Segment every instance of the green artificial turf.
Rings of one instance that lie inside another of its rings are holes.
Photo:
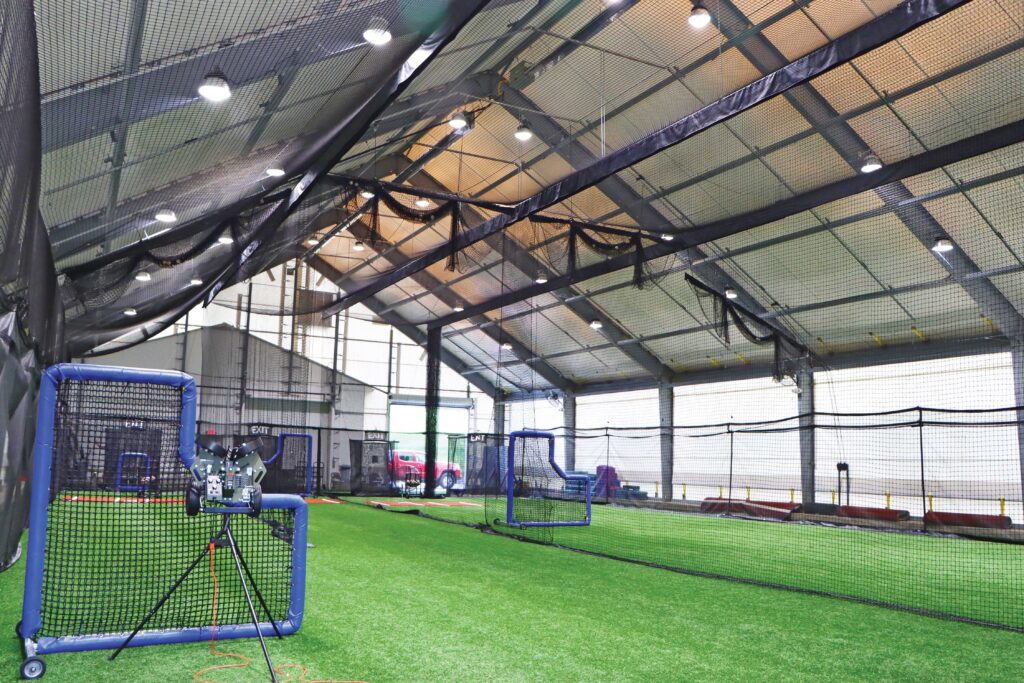
[[[298,635],[269,643],[276,662],[310,664],[310,677],[375,681],[528,681],[921,680],[1017,680],[1024,663],[1024,636],[844,601],[684,575],[485,534],[476,530],[350,504],[311,506],[307,619]],[[103,652],[49,655],[47,681],[189,681],[194,670],[215,663],[204,643],[132,649],[112,664]],[[12,631],[20,610],[23,561],[0,577],[0,680],[12,680],[21,657]],[[254,642],[223,642],[223,649],[253,656],[250,670],[221,672],[214,681],[265,681]]]
[[[897,533],[809,524],[779,523],[606,505],[594,505],[592,526],[503,530],[518,535],[591,552],[698,572],[849,596],[949,614],[984,622],[1024,627],[1024,547],[1017,544],[982,541],[931,534]],[[422,514],[465,523],[482,523],[486,517],[482,498],[455,498],[451,501],[479,503],[480,507],[418,507]],[[495,517],[504,519],[504,501],[499,501]]]

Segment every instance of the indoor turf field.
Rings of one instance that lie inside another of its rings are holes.
[[[689,680],[1010,680],[1024,665],[1018,634],[843,601],[676,573],[486,534],[472,528],[376,510],[359,504],[311,505],[307,622],[298,635],[272,644],[276,664],[301,663],[312,667],[308,677],[375,681]],[[104,651],[48,656],[47,681],[186,681],[196,669],[215,663],[204,643],[130,649],[113,665]],[[12,629],[20,606],[23,562],[0,575],[0,624],[7,644],[0,649],[0,671],[14,671],[21,657]],[[255,662],[248,671],[219,671],[215,680],[224,682],[258,680],[258,644],[248,640],[222,643],[223,651],[247,653]]]

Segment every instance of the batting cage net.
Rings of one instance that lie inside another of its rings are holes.
[[[32,640],[37,652],[115,647],[132,631],[192,564],[221,527],[223,515],[186,516],[183,496],[191,476],[179,454],[194,454],[194,386],[186,375],[170,372],[131,371],[97,366],[61,365],[47,370],[41,395],[34,481],[39,489],[33,492],[28,573],[21,636]],[[301,615],[301,599],[296,592],[296,569],[304,565],[304,545],[297,546],[296,530],[304,537],[304,511],[285,496],[264,496],[264,509],[259,518],[233,514],[233,531],[248,570],[266,605],[259,618],[273,634],[269,619],[292,631]],[[156,613],[133,645],[209,638],[213,581],[208,563],[196,567]],[[229,553],[217,553],[220,582],[217,608],[218,638],[256,634]]]
[[[551,433],[523,431],[511,433],[504,479],[505,511],[493,518],[514,527],[586,526],[590,524],[591,502],[590,480],[587,475],[568,475],[555,463],[555,438]]]

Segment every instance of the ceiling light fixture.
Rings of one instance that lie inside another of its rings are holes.
[[[134,308],[128,308],[123,311],[124,315],[128,317],[135,317],[137,314],[137,310]]]
[[[674,237],[672,234],[664,233],[660,236],[663,241],[673,241]]]
[[[430,201],[427,199],[422,197],[415,200],[415,205],[420,208],[426,208],[430,206]]]
[[[192,286],[199,286],[203,284],[203,283],[202,279],[195,277],[191,279],[189,284]]]
[[[539,273],[535,279],[535,283],[541,285],[548,283],[548,277],[543,273]]]
[[[458,303],[453,307],[453,311],[457,313],[463,313],[465,309],[463,305],[464,304]]]
[[[144,271],[139,271],[135,276],[135,280],[142,282],[147,282],[151,280],[151,273]]]
[[[725,288],[724,294],[727,299],[734,300],[738,298],[738,294],[735,289],[731,288]]]
[[[177,217],[174,211],[167,209],[162,209],[157,211],[155,215],[155,219],[160,222],[165,223],[172,223],[177,221]]]
[[[392,37],[387,20],[379,16],[375,16],[370,19],[366,28],[363,32],[363,38],[369,43],[376,46],[384,45],[391,41]]]
[[[285,171],[283,169],[275,167],[271,167],[266,169],[266,175],[272,177],[281,177],[285,175]]]
[[[315,238],[312,237],[307,239],[307,244],[310,246],[315,246],[320,242]]]
[[[525,123],[521,123],[515,132],[514,137],[521,142],[525,142],[530,140],[533,136],[533,132]]]
[[[450,127],[456,130],[461,130],[469,126],[469,121],[466,115],[462,112],[457,112],[448,122]]]
[[[501,343],[501,347],[503,350],[510,351],[514,348],[513,347],[511,343],[507,341]]]
[[[223,235],[218,238],[218,243],[224,245],[228,245],[233,243],[234,241],[232,237],[227,235]]]
[[[593,319],[595,320],[590,321],[589,326],[594,330],[599,330],[603,328],[603,322],[597,319]]]
[[[955,247],[950,239],[941,238],[936,240],[934,244],[931,248],[932,251],[936,253],[946,253],[952,251]]]
[[[357,252],[359,252],[364,251],[365,247],[362,241],[356,241],[353,245],[353,250]]]
[[[219,72],[213,72],[204,77],[198,89],[198,94],[208,101],[215,103],[219,103],[228,100],[231,96],[231,91],[230,86],[225,76]]]
[[[711,22],[711,16],[708,10],[699,2],[694,4],[688,19],[688,22],[690,26],[696,29],[702,29],[708,26]]]
[[[372,199],[376,195],[372,191],[367,189],[363,189],[360,193],[361,197],[365,199]]]
[[[869,153],[864,156],[860,170],[860,172],[866,174],[874,172],[881,169],[883,165],[879,157],[873,153]]]

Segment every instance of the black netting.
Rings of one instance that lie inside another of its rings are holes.
[[[183,495],[191,476],[178,459],[181,393],[177,388],[153,384],[91,381],[62,381],[58,390],[42,596],[42,636],[130,633],[201,552],[221,526],[220,515],[185,516]],[[258,519],[235,515],[233,531],[244,559],[275,620],[286,620],[290,600],[293,511],[267,510]],[[196,569],[157,613],[146,629],[177,629],[210,625],[212,577],[205,565]],[[227,554],[220,553],[218,624],[248,623],[250,618],[241,587],[230,568]]]

